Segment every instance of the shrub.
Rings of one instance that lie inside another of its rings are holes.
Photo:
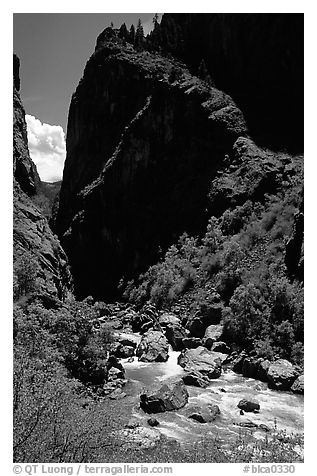
[[[225,327],[227,335],[231,340],[240,344],[247,348],[252,349],[254,345],[255,338],[263,340],[270,334],[269,325],[269,309],[259,289],[252,283],[247,285],[240,285],[235,291],[229,303],[230,309],[225,318]]]
[[[39,267],[37,257],[33,254],[26,251],[19,256],[15,257],[14,262],[14,299],[16,300],[23,296],[27,295],[36,289],[36,284],[37,278],[39,271]]]

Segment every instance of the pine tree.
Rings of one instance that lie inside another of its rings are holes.
[[[134,44],[135,40],[135,28],[133,24],[132,23],[130,30],[128,40],[130,43]]]
[[[144,47],[144,32],[142,24],[140,19],[139,18],[138,22],[135,35],[135,40],[134,44],[137,50],[142,50]]]
[[[156,12],[155,14],[152,21],[153,21],[154,26],[154,30],[155,28],[158,24],[158,20],[159,16]]]
[[[110,27],[112,30],[114,27],[114,25],[112,21],[111,20]]]
[[[120,39],[125,39],[127,40],[129,36],[129,34],[125,23],[123,23],[120,28],[119,31],[118,35]]]
[[[161,34],[160,25],[158,22],[158,18],[159,18],[158,14],[156,13],[153,18],[153,23],[154,27],[153,30],[150,35],[151,46],[151,50],[156,51],[160,51],[161,38]]]

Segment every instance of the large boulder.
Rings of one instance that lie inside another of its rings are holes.
[[[298,376],[298,373],[292,364],[288,360],[280,359],[270,365],[268,369],[267,375],[270,387],[279,390],[289,390]]]
[[[169,345],[167,340],[163,333],[159,331],[150,330],[143,335],[141,341],[136,350],[136,354],[139,358],[139,361],[146,362],[164,362],[168,360],[168,353]]]
[[[260,410],[260,404],[256,401],[245,398],[241,400],[240,400],[237,406],[242,410],[246,412],[252,412]]]
[[[220,377],[221,373],[221,366],[223,362],[227,359],[227,355],[215,352],[209,351],[204,347],[201,346],[195,349],[187,349],[181,352],[178,358],[178,364],[183,367],[186,372],[199,372],[204,375],[211,379]]]
[[[171,323],[166,326],[165,335],[169,343],[175,351],[180,351],[184,349],[183,339],[186,338],[187,334],[185,328],[183,327],[178,323]]]
[[[294,382],[292,386],[291,385],[291,389],[294,393],[303,394],[304,394],[304,375],[300,375]]]
[[[229,354],[230,352],[230,348],[225,342],[219,341],[218,342],[214,342],[210,350],[215,352],[219,352],[225,354]]]
[[[111,381],[119,379],[124,379],[124,371],[122,370],[117,369],[119,368],[112,367],[108,372],[108,382]]]
[[[165,383],[158,389],[153,392],[149,391],[140,395],[140,407],[147,413],[158,413],[162,412],[175,410],[181,408],[187,404],[188,400],[188,392],[184,383],[181,379],[173,382]]]
[[[256,379],[258,374],[258,371],[259,363],[258,359],[250,358],[245,358],[242,365],[242,372],[243,376]]]
[[[223,325],[219,324],[217,325],[212,325],[208,326],[205,332],[203,340],[203,344],[206,348],[210,350],[214,342],[220,340],[223,334]]]
[[[215,420],[220,413],[220,410],[218,406],[213,404],[207,404],[199,405],[191,404],[186,407],[185,414],[188,418],[192,419],[200,423],[208,423]]]
[[[260,359],[258,367],[257,378],[262,381],[265,382],[267,382],[268,378],[268,370],[271,364],[269,360],[264,359]]]
[[[125,334],[121,334],[123,335],[119,335],[117,339],[120,344],[124,346],[127,346],[135,348],[138,344],[138,337],[132,334],[131,335]]]
[[[200,338],[194,337],[187,337],[181,340],[185,348],[193,349],[198,347],[201,346],[202,346],[202,341]]]
[[[190,318],[186,326],[192,336],[200,338],[203,338],[207,327],[211,325],[219,324],[221,320],[222,316],[223,306],[220,304],[213,304],[208,306],[208,308],[205,312],[196,314]]]
[[[175,325],[180,324],[180,320],[175,314],[169,313],[163,313],[158,319],[158,321],[161,327],[166,327],[169,325]]]
[[[210,383],[210,382],[209,378],[198,371],[191,371],[187,373],[182,377],[183,381],[186,385],[199,387],[203,388],[207,387]]]
[[[238,373],[242,373],[243,362],[247,356],[246,352],[244,351],[243,351],[237,355],[236,356],[232,362],[232,368],[234,372]]]

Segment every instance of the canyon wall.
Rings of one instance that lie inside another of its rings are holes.
[[[33,291],[55,297],[63,300],[68,296],[72,288],[72,280],[66,256],[57,238],[51,230],[47,220],[33,201],[41,189],[41,182],[35,165],[29,155],[25,117],[25,113],[19,92],[20,83],[19,72],[19,58],[14,54],[13,106],[14,123],[13,128],[13,180],[13,236],[14,258],[14,284],[19,294],[24,294],[29,288],[25,280],[35,279]],[[32,276],[27,276],[27,268],[32,272]]]
[[[184,66],[172,60],[147,52],[136,52],[132,46],[117,38],[114,31],[107,29],[98,39],[96,51],[87,63],[84,74],[71,101],[67,134],[67,152],[57,220],[57,230],[71,263],[78,297],[90,294],[104,298],[113,295],[120,278],[132,276],[144,270],[159,257],[159,247],[166,248],[181,232],[199,233],[207,223],[209,202],[207,197],[211,179],[216,175],[236,139],[247,132],[243,115],[229,96],[192,76]]]

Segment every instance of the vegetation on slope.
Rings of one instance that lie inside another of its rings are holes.
[[[288,359],[301,366],[303,362],[303,283],[289,274],[285,262],[285,251],[286,245],[292,234],[294,217],[302,207],[300,174],[281,186],[272,194],[265,194],[261,201],[247,200],[241,205],[226,209],[218,218],[214,216],[210,217],[206,233],[199,238],[183,234],[175,244],[170,247],[159,262],[151,267],[137,279],[128,283],[125,288],[125,295],[130,301],[140,305],[149,300],[159,307],[170,309],[182,308],[185,315],[183,320],[185,324],[196,313],[208,313],[208,308],[220,303],[224,309],[225,338],[237,350],[245,349],[259,356],[271,359],[277,356]]]

